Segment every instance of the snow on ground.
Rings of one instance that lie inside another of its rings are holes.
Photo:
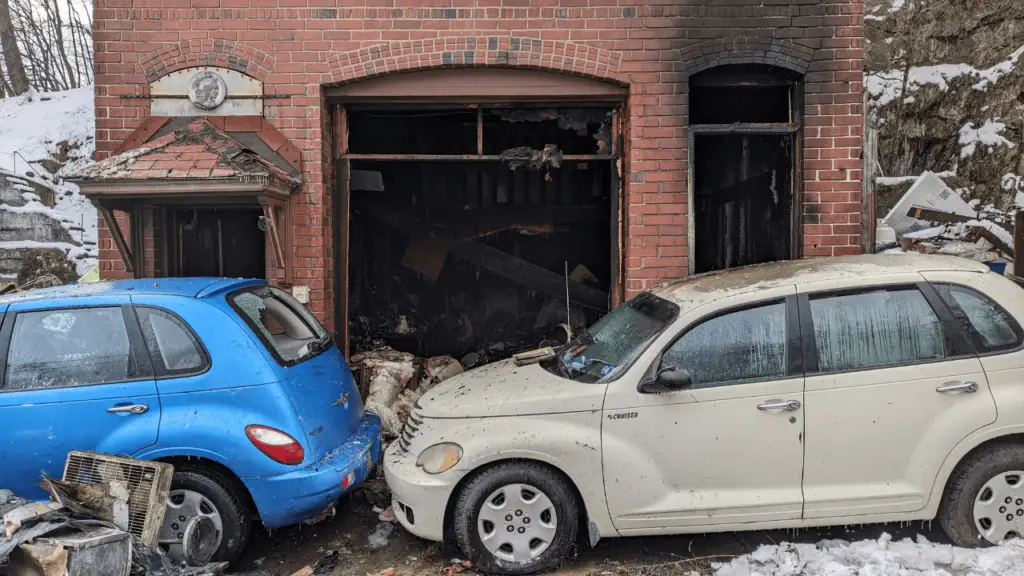
[[[1006,146],[1010,148],[1014,148],[1015,144],[1001,135],[1007,126],[1000,119],[988,120],[979,127],[973,122],[969,122],[960,129],[959,143],[961,147],[960,158],[965,159],[973,156],[979,145],[985,146],[989,151],[996,146]]]
[[[958,548],[950,545],[932,543],[920,535],[916,540],[906,539],[894,543],[888,534],[884,534],[877,540],[866,540],[852,543],[840,540],[825,540],[816,544],[794,544],[786,543],[776,546],[762,546],[753,552],[716,567],[715,576],[1016,576],[1024,575],[1024,541],[1015,540],[996,547],[973,549]]]
[[[997,83],[1003,76],[1012,71],[1024,52],[1024,47],[1021,47],[1001,62],[987,69],[979,69],[967,64],[945,64],[914,67],[910,68],[907,78],[907,90],[908,94],[917,90],[922,86],[933,85],[944,91],[948,89],[950,82],[959,77],[967,76],[977,81],[973,86],[974,90],[984,91],[992,84]],[[903,83],[903,70],[894,69],[889,71],[865,74],[865,87],[877,106],[883,106],[900,97]]]
[[[42,204],[34,194],[24,196],[30,203],[16,210],[44,212],[59,220],[75,240],[85,243],[89,257],[77,262],[79,271],[83,273],[95,264],[95,245],[97,241],[97,210],[80,194],[77,186],[63,179],[91,161],[95,150],[93,90],[91,86],[62,92],[46,93],[30,93],[16,98],[0,99],[0,169],[54,190],[55,208],[51,209]],[[39,162],[57,153],[61,142],[67,141],[70,146],[67,163],[54,174],[50,174]],[[5,206],[8,211],[16,211],[11,206]]]

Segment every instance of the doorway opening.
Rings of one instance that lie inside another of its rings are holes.
[[[347,268],[339,295],[339,324],[346,321],[352,353],[387,346],[419,356],[451,355],[469,365],[487,363],[542,345],[565,342],[568,331],[582,329],[604,314],[621,293],[618,222],[620,180],[615,160],[618,111],[611,104],[555,105],[404,105],[385,106],[351,105],[342,109],[348,138],[339,168],[342,194],[349,189],[348,200],[336,201],[337,221],[349,223],[336,244],[347,251],[338,258]]]
[[[167,275],[173,277],[188,277],[192,276],[213,277],[266,278],[266,237],[262,225],[263,209],[256,207],[218,207],[214,208],[170,208],[166,209],[167,243]]]
[[[712,68],[690,78],[690,185],[689,189],[690,221],[691,272],[700,273],[799,257],[799,197],[797,192],[801,98],[801,76],[785,69],[762,65],[731,65]]]

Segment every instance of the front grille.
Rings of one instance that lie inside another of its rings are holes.
[[[418,410],[414,410],[406,423],[399,438],[399,447],[403,452],[407,452],[414,437],[423,424],[423,419]]]

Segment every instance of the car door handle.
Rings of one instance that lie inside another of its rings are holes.
[[[780,401],[773,401],[758,405],[758,409],[763,411],[774,410],[779,410],[794,411],[799,409],[801,405],[800,401],[792,400],[784,400]]]
[[[146,413],[149,409],[148,405],[142,404],[135,404],[131,405],[115,406],[107,409],[107,413],[119,413],[142,414]]]
[[[936,388],[936,391],[942,393],[960,392],[969,393],[973,393],[978,391],[979,387],[976,382],[967,382],[963,383],[947,383],[944,385]]]

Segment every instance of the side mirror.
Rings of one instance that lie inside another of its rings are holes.
[[[681,390],[692,386],[692,376],[690,372],[684,368],[673,366],[661,368],[653,379],[649,379],[641,383],[639,391],[642,393],[651,394],[663,393]]]

